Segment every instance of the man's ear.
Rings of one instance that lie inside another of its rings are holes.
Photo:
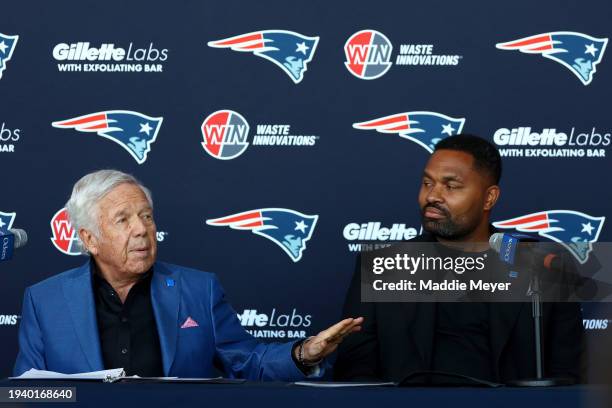
[[[95,235],[90,231],[86,229],[82,228],[78,231],[79,237],[85,248],[91,255],[97,255],[98,251],[98,241]]]
[[[483,210],[488,211],[492,209],[495,205],[499,197],[500,193],[500,189],[498,185],[491,185],[493,186],[488,187],[485,193],[485,199],[484,206]]]

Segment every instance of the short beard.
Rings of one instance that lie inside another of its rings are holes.
[[[461,225],[448,218],[444,220],[428,220],[423,217],[422,222],[423,229],[434,236],[437,237],[449,240],[458,240],[468,235],[475,230],[477,224],[473,225]]]

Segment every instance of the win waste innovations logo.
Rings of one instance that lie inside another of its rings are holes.
[[[380,78],[388,72],[393,65],[405,67],[418,66],[457,66],[464,56],[453,54],[439,54],[434,51],[434,44],[424,43],[403,43],[397,48],[398,54],[394,57],[393,52],[395,48],[387,36],[380,31],[369,29],[365,29],[352,34],[347,40],[344,46],[345,60],[345,66],[352,75],[362,80],[372,80]]]
[[[248,141],[251,127],[243,115],[233,110],[224,109],[213,112],[205,118],[200,129],[202,136],[201,146],[207,154],[216,159],[223,160],[232,160],[243,154],[250,145],[269,148],[284,147],[314,147],[319,139],[318,135],[304,134],[297,134],[291,131],[291,124],[273,124],[265,123],[255,125],[256,133],[253,137],[252,143]]]

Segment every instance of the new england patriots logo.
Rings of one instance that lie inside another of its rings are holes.
[[[578,211],[566,210],[549,210],[493,223],[494,226],[501,229],[515,229],[520,232],[530,233],[537,232],[539,235],[559,243],[566,247],[581,264],[584,264],[588,259],[589,254],[592,250],[592,242],[597,241],[606,217],[593,217]]]
[[[282,30],[263,30],[219,40],[208,42],[208,46],[216,48],[230,48],[235,51],[252,52],[257,56],[264,58],[272,62],[282,69],[296,84],[302,81],[304,73],[307,69],[307,65],[312,59],[320,37],[307,37],[295,32]]]
[[[7,213],[0,211],[0,231],[7,231],[12,228],[13,223],[16,216],[15,212],[11,213]]]
[[[301,258],[302,254],[306,247],[306,243],[312,236],[314,228],[318,219],[318,215],[306,215],[293,210],[282,208],[267,208],[243,212],[216,219],[210,219],[205,222],[212,226],[228,226],[233,229],[246,230],[250,230],[254,233],[271,240],[285,251],[294,262],[298,262]]]
[[[524,53],[537,54],[542,54],[543,57],[553,60],[563,65],[576,75],[584,85],[590,84],[596,71],[596,65],[601,62],[608,40],[607,38],[595,38],[588,35],[576,32],[567,32],[563,31],[546,33],[523,38],[513,41],[496,44],[496,48],[504,50],[518,50]]]
[[[138,112],[123,110],[110,110],[91,114],[52,123],[53,127],[64,129],[74,129],[84,132],[92,132],[117,143],[121,146],[135,159],[138,164],[142,164],[146,161],[148,152],[151,150],[151,144],[155,141],[163,119],[162,117],[156,118],[147,116]]]
[[[353,128],[368,130],[374,129],[381,133],[387,133],[398,134],[400,137],[408,139],[420,145],[432,154],[435,145],[443,138],[461,133],[463,127],[465,122],[465,118],[453,118],[439,113],[427,111],[413,111],[392,115],[364,122],[353,124]]]
[[[2,73],[6,68],[6,62],[10,60],[12,56],[14,50],[19,36],[15,35],[13,36],[0,33],[0,80],[2,77]]]

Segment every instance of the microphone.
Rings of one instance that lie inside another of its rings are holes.
[[[500,255],[500,259],[504,262],[511,265],[520,264],[532,268],[539,268],[543,267],[550,271],[560,272],[564,269],[562,260],[557,254],[545,251],[533,244],[540,241],[528,235],[523,234],[495,233],[490,236],[489,243],[491,248]],[[517,256],[517,249],[521,243],[520,249]]]
[[[28,240],[27,233],[22,229],[12,229],[8,230],[0,230],[0,261],[6,261],[11,259],[13,254],[14,249],[22,247],[26,245]]]

